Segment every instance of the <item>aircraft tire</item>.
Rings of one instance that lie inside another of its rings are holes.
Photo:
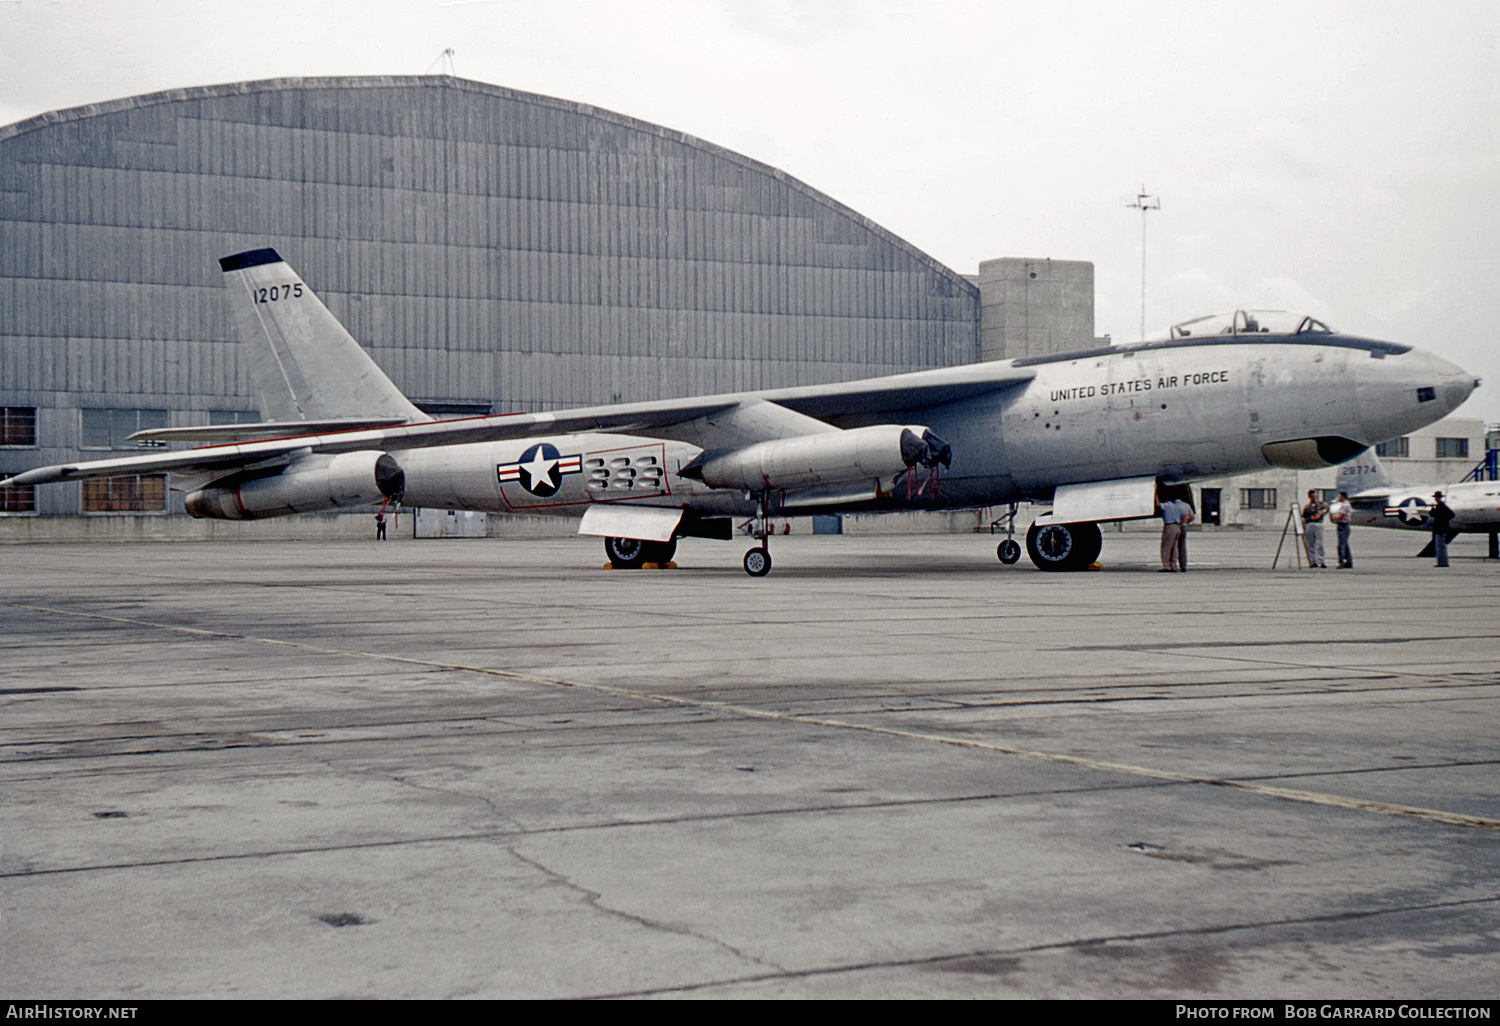
[[[769,573],[772,565],[771,557],[767,548],[763,547],[751,548],[745,555],[743,562],[745,572],[754,577],[763,577]]]
[[[1102,549],[1102,532],[1098,524],[1089,522],[1070,525],[1074,532],[1075,543],[1078,548],[1078,565],[1073,569],[1084,570],[1097,561]]]
[[[675,538],[665,542],[644,542],[644,562],[655,563],[663,567],[670,562],[675,552],[676,540]]]
[[[1010,565],[1015,563],[1019,560],[1021,553],[1021,546],[1015,541],[1009,538],[1000,543],[997,549],[997,557],[1003,564]]]
[[[605,538],[604,545],[607,556],[615,569],[640,569],[648,560],[647,553],[651,543],[639,539],[619,538]]]
[[[1026,544],[1028,555],[1037,568],[1048,571],[1072,571],[1085,569],[1096,560],[1102,548],[1102,535],[1096,523],[1032,525],[1028,530]]]

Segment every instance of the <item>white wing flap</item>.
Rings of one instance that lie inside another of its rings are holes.
[[[586,508],[577,532],[582,535],[638,539],[649,541],[667,542],[671,540],[683,516],[683,510],[664,507],[652,507],[621,504],[593,504]]]
[[[1156,515],[1155,504],[1156,481],[1152,476],[1059,486],[1055,491],[1052,512],[1036,519],[1039,524],[1093,522],[1151,518]]]

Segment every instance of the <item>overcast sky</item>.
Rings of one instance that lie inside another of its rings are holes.
[[[618,0],[0,0],[0,125],[59,109],[171,88],[278,77],[439,73],[445,48],[459,77],[588,103],[691,134],[782,169],[873,219],[962,274],[997,256],[1092,260],[1097,282],[1096,332],[1124,342],[1140,336],[1141,214],[1125,206],[1143,185],[1162,205],[1147,216],[1146,334],[1195,316],[1244,306],[1305,310],[1343,330],[1421,346],[1453,359],[1488,383],[1459,413],[1500,422],[1500,241],[1500,5],[1493,0],[986,1],[966,0]]]

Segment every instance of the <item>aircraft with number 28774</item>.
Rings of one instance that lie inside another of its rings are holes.
[[[276,251],[260,248],[220,260],[242,344],[250,345],[262,424],[152,429],[135,437],[212,445],[33,469],[0,484],[39,484],[102,476],[169,472],[191,516],[246,520],[399,501],[407,506],[580,517],[579,533],[602,536],[610,562],[626,569],[670,560],[679,537],[732,539],[734,519],[747,518],[756,541],[743,566],[754,577],[770,571],[770,518],[833,513],[979,508],[1021,501],[1052,503],[1025,537],[1031,561],[1046,571],[1086,569],[1101,553],[1100,523],[1154,516],[1159,487],[1274,467],[1309,469],[1341,464],[1375,444],[1437,421],[1462,404],[1479,382],[1454,364],[1409,346],[1342,334],[1307,316],[1273,327],[1265,314],[1180,324],[1168,339],[845,382],[531,413],[434,421],[410,403]],[[1019,544],[1007,538],[997,553],[1004,563],[1018,560]]]

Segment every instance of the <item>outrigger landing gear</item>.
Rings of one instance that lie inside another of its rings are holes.
[[[1003,522],[1007,538],[997,546],[997,556],[1002,563],[1009,565],[1017,562],[1021,554],[1021,546],[1013,539],[1014,529],[1014,523],[1018,508],[1018,503],[1012,502],[1006,515],[991,524],[991,531]]]
[[[743,563],[745,571],[750,575],[756,577],[764,576],[769,573],[772,565],[771,557],[767,547],[763,546],[748,550],[744,557]]]
[[[771,571],[772,561],[767,541],[771,533],[769,512],[770,494],[769,490],[752,496],[759,503],[759,512],[757,517],[751,521],[751,534],[760,541],[760,545],[747,551],[743,560],[743,565],[747,574],[754,577],[763,577]]]

